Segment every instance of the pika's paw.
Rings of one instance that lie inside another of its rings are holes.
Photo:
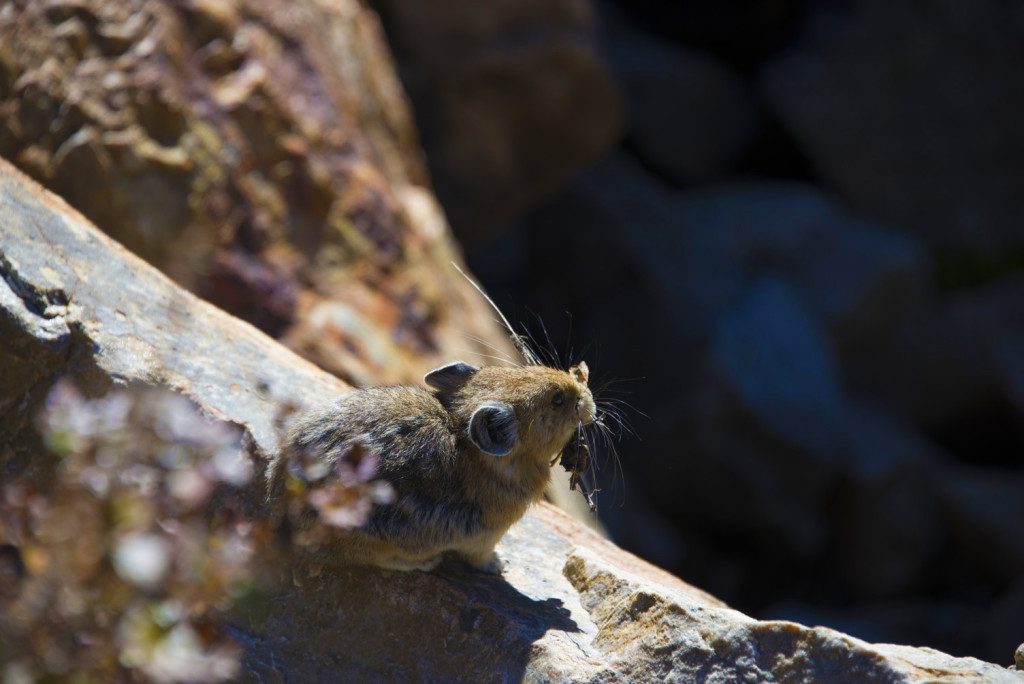
[[[438,555],[420,560],[413,560],[392,558],[382,562],[378,563],[379,567],[391,570],[404,571],[419,571],[428,572],[435,569],[440,563],[442,559],[442,555]]]
[[[490,555],[481,560],[471,560],[471,564],[477,569],[490,574],[501,575],[507,565],[506,561],[500,558],[496,552],[492,552]]]

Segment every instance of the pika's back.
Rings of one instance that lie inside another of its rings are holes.
[[[457,444],[456,431],[450,415],[431,392],[418,387],[386,386],[368,388],[349,393],[306,413],[291,428],[287,440],[292,449],[307,449],[315,453],[317,458],[329,464],[336,462],[357,442],[381,458],[381,468],[389,471],[404,464],[433,471],[453,468]]]

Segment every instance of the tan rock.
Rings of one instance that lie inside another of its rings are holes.
[[[905,682],[922,681],[1024,682],[1024,675],[970,658],[955,658],[931,649],[869,644],[832,630],[751,619],[703,592],[621,550],[553,507],[541,504],[511,529],[497,549],[509,563],[502,577],[481,574],[452,561],[435,573],[398,573],[369,568],[314,567],[295,557],[285,581],[272,589],[269,612],[236,614],[236,634],[244,652],[242,678],[249,681],[423,680],[566,682],[661,681]],[[0,389],[0,467],[6,480],[35,465],[31,413],[58,375],[70,374],[87,390],[129,380],[176,389],[192,397],[203,410],[241,426],[259,456],[276,450],[276,422],[285,404],[325,398],[345,389],[343,384],[289,352],[262,333],[189,294],[92,227],[83,217],[7,164],[0,161],[0,372]]]
[[[511,350],[486,307],[448,263],[461,260],[429,189],[415,130],[375,15],[356,0],[146,2],[87,0],[73,3],[30,3],[21,11],[8,6],[0,14],[0,154],[65,199],[113,237],[190,290],[280,339],[296,351],[353,383],[412,381],[440,363],[468,353],[490,353],[487,343]]]
[[[244,426],[257,455],[266,457],[278,451],[278,428],[275,424],[282,407],[296,407],[324,396],[348,391],[350,387],[287,350],[251,326],[187,292],[97,229],[61,199],[46,191],[0,159],[0,298],[4,308],[0,324],[0,377],[5,378],[0,404],[0,431],[6,440],[0,452],[0,467],[9,467],[17,454],[27,457],[28,442],[14,437],[31,423],[31,415],[56,378],[71,375],[89,392],[101,392],[112,384],[135,381],[169,387],[185,394],[212,415]]]
[[[598,555],[585,548],[570,552],[564,572],[580,595],[580,600],[598,629],[591,645],[608,656],[609,662],[623,681],[663,681],[694,682],[717,681],[853,682],[980,681],[1019,684],[1023,678],[1001,667],[972,658],[955,658],[934,649],[884,644],[870,644],[825,627],[808,627],[787,621],[757,621],[722,605],[708,602],[688,592],[637,577],[615,565],[618,558],[611,554]]]

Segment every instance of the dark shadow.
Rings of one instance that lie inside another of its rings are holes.
[[[501,576],[483,573],[451,557],[433,572],[399,572],[364,566],[309,568],[299,566],[257,605],[234,614],[232,632],[244,651],[241,671],[246,681],[270,681],[281,679],[291,682],[345,681],[522,681],[536,643],[551,629],[571,634],[582,632],[558,597],[538,600],[525,595]]]
[[[459,587],[476,602],[486,604],[505,615],[522,632],[525,639],[535,641],[552,629],[569,633],[577,633],[582,631],[571,617],[571,613],[562,600],[557,598],[542,600],[534,599],[522,593],[502,576],[489,574],[475,569],[454,557],[450,556],[432,573]]]

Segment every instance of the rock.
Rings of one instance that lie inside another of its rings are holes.
[[[457,234],[464,241],[476,239],[511,219],[560,187],[577,170],[597,158],[615,142],[622,125],[622,107],[614,79],[596,49],[596,21],[590,0],[515,0],[483,4],[467,0],[425,4],[414,0],[377,0],[371,4],[380,11],[399,60],[403,81],[414,103],[436,191]]]
[[[722,605],[713,605],[677,589],[643,580],[585,548],[570,552],[564,570],[594,625],[593,647],[606,654],[619,677],[627,681],[642,681],[654,675],[660,681],[799,681],[848,682],[979,681],[1019,683],[1021,677],[998,666],[971,658],[955,658],[933,649],[881,644],[870,644],[823,627],[810,628],[786,621],[756,621]]]
[[[720,381],[728,387],[726,391],[755,415],[759,423],[778,439],[790,442],[800,449],[819,454],[833,463],[841,470],[864,480],[883,479],[895,469],[915,461],[922,450],[907,439],[905,445],[895,440],[893,453],[883,455],[870,448],[858,449],[857,443],[837,436],[843,433],[871,436],[869,442],[885,442],[894,432],[884,417],[856,407],[845,394],[828,342],[813,317],[790,286],[780,279],[764,278],[751,284],[745,297],[718,318],[709,358]]]
[[[826,628],[809,628],[792,622],[756,621],[609,544],[550,506],[539,506],[512,529],[498,549],[510,562],[503,579],[477,575],[456,564],[445,565],[436,576],[353,568],[312,579],[297,577],[298,585],[287,586],[273,598],[279,610],[262,624],[243,626],[249,648],[245,666],[254,680],[288,672],[302,681],[350,673],[363,678],[416,676],[429,672],[432,679],[465,678],[504,681],[703,681],[720,677],[724,682],[752,676],[760,681],[790,678],[828,682],[860,681],[929,682],[933,676],[966,682],[989,676],[993,682],[1020,682],[1019,678],[1000,667],[970,658],[954,658],[933,649],[869,644]],[[516,654],[530,655],[518,662]],[[327,656],[345,652],[345,658]]]
[[[647,166],[680,186],[719,178],[753,140],[757,123],[756,106],[739,77],[711,56],[695,50],[678,47],[613,25],[609,27],[608,48],[609,60],[621,84],[628,106],[627,138],[635,152]]]
[[[1015,663],[1017,671],[1024,671],[1024,643],[1022,643],[1017,649],[1015,653]]]
[[[0,159],[0,298],[2,303],[0,373],[5,380],[0,405],[3,440],[0,470],[9,473],[23,470],[31,461],[31,442],[24,434],[31,431],[33,414],[55,380],[67,374],[91,392],[100,393],[113,383],[139,382],[169,387],[190,397],[207,413],[244,427],[255,454],[265,459],[278,451],[278,412],[284,407],[297,407],[324,396],[348,391],[350,387],[284,349],[263,334],[182,289],[96,229],[62,200],[47,192]]]
[[[985,408],[1000,404],[1020,407],[1020,369],[1024,355],[1024,325],[1019,315],[1020,302],[1024,296],[1024,276],[1010,276],[964,291],[954,293],[934,303],[896,328],[889,344],[880,347],[875,355],[860,359],[848,375],[853,392],[873,397],[894,414],[938,432],[971,419],[979,407]],[[1012,462],[1016,457],[994,455],[996,459]]]
[[[753,282],[733,306],[719,314],[715,327],[711,353],[717,366],[740,399],[772,425],[778,425],[777,433],[791,434],[805,418],[793,413],[817,407],[823,413],[834,413],[842,409],[845,402],[836,364],[827,338],[792,286],[780,278],[767,276]],[[808,436],[808,445],[815,440]]]
[[[745,0],[741,3],[724,4],[710,0],[701,0],[685,3],[666,3],[653,0],[605,0],[601,6],[610,15],[605,19],[609,23],[635,23],[649,33],[668,39],[677,44],[696,46],[744,70],[749,70],[791,42],[798,33],[805,18],[806,6],[797,0]]]
[[[413,381],[462,349],[490,354],[472,335],[511,350],[485,305],[448,264],[459,259],[442,214],[430,192],[412,120],[373,13],[354,0],[225,3],[206,1],[190,3],[90,0],[68,4],[36,4],[0,14],[0,154],[61,195],[114,238],[194,292],[261,328],[323,367],[355,383]]]
[[[621,681],[621,676],[592,645],[594,626],[571,584],[561,574],[568,544],[615,554],[628,567],[655,582],[665,582],[713,606],[720,602],[611,545],[549,505],[541,505],[514,527],[497,549],[509,563],[502,579],[475,573],[456,563],[447,564],[436,574],[390,572],[364,568],[340,569],[313,579],[297,573],[295,585],[286,586],[272,600],[280,609],[265,622],[244,627],[250,648],[247,669],[262,678],[287,671],[304,682],[346,675],[375,679],[382,677],[507,681]]]
[[[1020,333],[1003,335],[996,343],[996,359],[999,371],[998,375],[1003,385],[1003,391],[1008,400],[1020,415],[1024,415],[1024,334]]]
[[[632,297],[647,309],[624,332],[631,340],[664,339],[669,326],[677,336],[667,347],[678,350],[664,366],[633,369],[634,375],[664,375],[664,394],[641,409],[652,414],[644,430],[643,482],[654,503],[688,528],[704,530],[685,539],[693,548],[718,534],[741,535],[776,566],[828,557],[847,595],[879,596],[910,589],[924,576],[943,541],[942,523],[933,483],[926,474],[947,458],[914,428],[847,392],[846,371],[865,354],[886,346],[899,323],[922,307],[930,280],[927,257],[919,243],[848,215],[810,187],[795,183],[748,183],[671,193],[621,157],[610,159],[580,180],[575,192],[598,209],[589,228],[624,246],[635,270],[646,275],[644,294]],[[742,586],[758,585],[760,580],[740,566],[731,576]],[[708,571],[709,562],[690,561],[708,573],[708,582],[731,573]],[[656,335],[645,333],[656,319],[660,327]]]
[[[1006,278],[972,290],[940,295],[935,291],[931,258],[921,242],[851,216],[826,195],[804,184],[748,182],[676,192],[622,153],[580,176],[559,199],[530,217],[516,237],[495,242],[488,260],[475,256],[474,267],[490,276],[513,250],[530,284],[499,283],[493,295],[539,312],[556,340],[566,339],[563,309],[572,310],[572,333],[602,353],[591,365],[626,383],[612,387],[642,414],[627,412],[641,440],[623,440],[624,494],[602,480],[606,527],[620,543],[750,612],[789,598],[815,608],[815,621],[874,641],[924,644],[1001,663],[1007,657],[1006,635],[1018,634],[1007,589],[1016,561],[995,565],[1018,542],[1009,539],[1016,504],[999,504],[1015,495],[1021,453],[1015,385],[1023,292],[1017,278]],[[971,485],[995,465],[1005,477],[1005,487]],[[957,504],[951,499],[961,466],[970,498]],[[671,526],[672,535],[651,528],[647,506]],[[999,611],[1009,616],[998,625],[990,617]]]
[[[956,7],[936,1],[902,0],[894,3],[854,2],[848,14],[821,12],[808,38],[793,51],[782,54],[765,68],[761,85],[771,106],[827,181],[835,185],[857,212],[914,234],[934,248],[966,251],[990,257],[1024,245],[1018,221],[1024,206],[1017,179],[1024,160],[1024,134],[1014,114],[1024,105],[1024,90],[1017,76],[1024,64],[1014,47],[1024,36],[1019,8],[990,0]]]
[[[705,430],[733,435],[764,453],[769,463],[756,467],[727,448],[716,454],[714,468],[726,468],[743,486],[718,499],[720,505],[730,500],[739,512],[745,510],[744,499],[760,501],[761,525],[771,521],[775,533],[783,535],[794,550],[808,558],[824,554],[827,539],[840,535],[839,567],[850,586],[868,595],[908,589],[925,571],[942,538],[930,487],[920,478],[943,461],[939,452],[919,436],[882,413],[850,400],[844,391],[826,338],[810,313],[790,286],[778,279],[766,278],[751,284],[747,296],[719,317],[709,356],[709,373],[702,393],[720,396],[715,414],[704,413]],[[832,517],[815,514],[830,501]],[[787,474],[780,479],[769,475],[768,469]]]
[[[231,617],[242,652],[242,681],[321,681],[325,678],[538,681],[663,681],[666,676],[740,678],[910,682],[926,679],[1021,682],[1020,676],[974,659],[958,659],[930,649],[868,644],[830,630],[749,619],[706,593],[623,551],[558,510],[541,504],[514,526],[498,548],[509,564],[502,577],[480,574],[452,561],[436,573],[398,573],[368,568],[317,568],[299,554],[291,559],[289,577],[268,589],[272,611],[239,610]],[[128,381],[174,389],[191,397],[204,411],[241,427],[257,456],[277,453],[277,421],[290,404],[326,399],[346,386],[278,345],[266,335],[189,294],[92,227],[82,216],[7,164],[0,161],[0,277],[3,377],[20,380],[2,387],[4,484],[41,466],[30,450],[35,438],[30,414],[58,375],[69,375],[93,391]],[[4,672],[12,676],[26,672],[15,662]],[[11,468],[14,454],[22,454],[21,470]]]
[[[718,313],[735,301],[752,275],[781,274],[791,280],[803,299],[822,317],[842,353],[874,344],[921,303],[930,280],[925,250],[916,241],[894,234],[873,223],[850,216],[810,186],[789,182],[747,182],[672,194],[660,188],[623,157],[609,159],[586,177],[591,196],[624,227],[620,234],[630,242],[637,257],[648,266],[670,299],[677,325],[686,336],[705,336]]]
[[[983,566],[989,574],[1008,582],[1024,574],[1024,540],[1020,532],[1020,521],[1024,519],[1024,473],[1000,470],[958,467],[945,472],[941,480],[942,505],[950,528],[965,556],[970,558],[972,567]],[[1024,616],[1020,616],[1016,628],[1024,630]]]

